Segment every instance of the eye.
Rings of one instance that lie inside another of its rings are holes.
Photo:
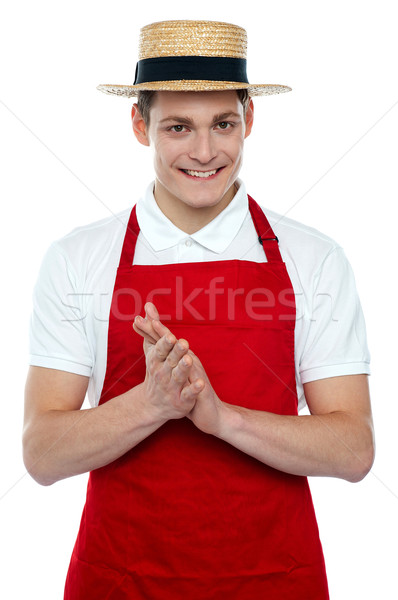
[[[233,126],[233,124],[229,122],[221,121],[223,122],[219,122],[217,125],[220,129],[225,130]]]
[[[184,126],[182,125],[175,125],[170,128],[171,130],[176,132],[179,133],[183,131],[184,130]]]

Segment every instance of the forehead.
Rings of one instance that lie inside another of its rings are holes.
[[[235,112],[243,116],[243,107],[235,90],[228,90],[226,91],[198,92],[178,92],[160,91],[156,93],[151,109],[151,115],[156,119],[163,118],[169,114],[176,115],[202,116],[206,115],[210,117],[216,114],[227,112]]]

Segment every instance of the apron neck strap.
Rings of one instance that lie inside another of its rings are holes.
[[[282,258],[279,249],[279,241],[267,219],[262,209],[252,197],[248,194],[249,205],[249,209],[258,237],[258,241],[263,247],[268,262],[282,262]]]
[[[130,267],[133,263],[134,256],[136,244],[140,229],[138,223],[136,212],[136,205],[134,205],[131,211],[127,227],[120,259],[119,267]]]

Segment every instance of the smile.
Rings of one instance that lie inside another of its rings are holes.
[[[181,171],[187,175],[192,178],[196,178],[205,179],[213,177],[218,174],[218,173],[223,167],[220,168],[207,171],[200,171],[185,169],[181,169]]]

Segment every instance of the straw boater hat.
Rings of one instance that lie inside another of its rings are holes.
[[[270,95],[291,91],[289,86],[270,84],[249,84],[246,72],[247,35],[245,29],[229,23],[208,21],[173,20],[153,23],[142,28],[140,32],[139,47],[139,54],[134,83],[130,85],[101,84],[96,88],[103,92],[127,97],[136,96],[140,90],[194,91],[205,91],[247,89],[250,96]]]

